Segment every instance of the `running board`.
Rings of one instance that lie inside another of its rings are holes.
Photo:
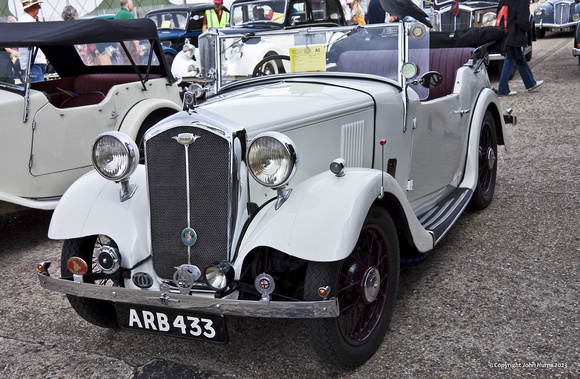
[[[433,235],[434,243],[436,245],[453,225],[458,218],[463,212],[472,196],[473,192],[467,188],[458,188],[440,203],[420,217],[419,221],[425,229]]]

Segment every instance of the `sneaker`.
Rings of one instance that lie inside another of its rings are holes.
[[[527,90],[530,92],[531,92],[537,89],[538,88],[544,83],[543,80],[538,80],[540,81],[536,81],[536,84]]]
[[[509,93],[505,94],[499,94],[497,95],[501,97],[506,96],[513,96],[517,94],[517,92],[515,91],[510,91]]]

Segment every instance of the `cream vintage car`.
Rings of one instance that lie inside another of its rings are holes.
[[[217,95],[198,105],[191,93],[186,94],[186,109],[158,123],[145,134],[145,165],[138,165],[140,151],[130,137],[117,131],[101,134],[91,149],[95,170],[73,183],[53,214],[48,237],[64,241],[58,277],[49,275],[50,262],[40,262],[38,279],[43,288],[66,293],[71,305],[84,320],[102,327],[121,327],[139,331],[222,343],[227,342],[227,316],[305,318],[313,347],[326,362],[347,366],[360,366],[376,352],[385,336],[396,302],[400,263],[418,263],[442,240],[466,208],[485,209],[493,200],[497,167],[498,145],[510,146],[505,126],[516,117],[504,113],[489,80],[485,65],[487,45],[447,48],[442,37],[432,44],[429,30],[421,24],[392,23],[357,27],[302,29],[258,33],[240,41],[240,35],[216,36],[216,52],[235,43],[272,43],[277,38],[293,41],[283,59],[291,69],[283,74],[253,76],[254,67],[232,77],[222,71]],[[125,188],[132,188],[130,197],[119,199]],[[284,355],[283,348],[271,355]]]
[[[92,169],[90,146],[99,134],[106,131],[121,131],[136,140],[141,140],[146,130],[160,120],[180,110],[182,105],[178,87],[163,57],[155,25],[151,20],[119,20],[94,19],[63,22],[0,23],[0,109],[3,119],[0,129],[2,135],[0,153],[0,201],[41,209],[53,209],[64,192],[76,179]],[[45,81],[29,82],[30,61],[24,62],[26,69],[21,71],[19,61],[13,61],[5,48],[27,50],[31,56],[40,50],[47,57],[50,69]]]

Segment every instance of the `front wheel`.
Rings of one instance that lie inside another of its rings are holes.
[[[469,206],[475,209],[485,209],[491,202],[494,194],[497,168],[497,133],[495,120],[491,112],[487,110],[484,116],[480,133],[479,141],[478,162],[478,182]]]
[[[290,57],[285,55],[268,55],[258,62],[254,68],[252,74],[253,77],[271,75],[281,73],[285,73],[284,64],[283,66],[282,60],[290,60]]]
[[[78,257],[83,259],[88,265],[88,270],[87,274],[94,273],[98,273],[99,269],[96,264],[96,260],[98,255],[98,250],[101,246],[108,245],[114,246],[114,242],[105,236],[99,235],[66,240],[64,241],[61,259],[61,277],[69,277],[72,275],[67,266],[67,261],[72,257]],[[117,319],[114,305],[107,301],[75,296],[67,294],[67,297],[73,309],[84,319],[90,323],[101,327],[112,328],[119,327]],[[105,279],[91,282],[100,285],[114,285],[110,280]]]
[[[305,300],[315,300],[320,299],[317,294],[318,287],[330,286],[330,297],[337,297],[341,314],[335,318],[308,320],[307,325],[311,343],[318,354],[326,361],[349,367],[355,367],[364,363],[376,352],[384,337],[392,315],[399,277],[399,247],[395,224],[385,209],[373,206],[366,217],[357,242],[351,254],[344,260],[336,262],[309,262],[307,270],[305,284]]]

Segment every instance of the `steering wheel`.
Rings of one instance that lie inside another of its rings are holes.
[[[286,55],[271,55],[265,57],[257,63],[253,70],[252,75],[254,77],[276,74],[286,72],[283,65],[281,61],[286,60],[290,61],[290,57]]]

